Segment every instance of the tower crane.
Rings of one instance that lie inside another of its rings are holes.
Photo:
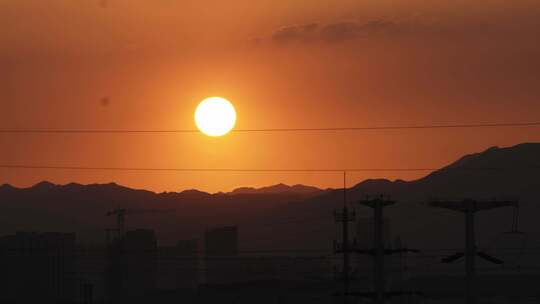
[[[158,213],[173,212],[175,209],[129,209],[120,208],[111,210],[106,213],[107,216],[116,216],[117,227],[116,230],[119,236],[123,236],[125,232],[125,219],[126,215],[144,214],[149,213]],[[108,229],[109,232],[112,229]]]

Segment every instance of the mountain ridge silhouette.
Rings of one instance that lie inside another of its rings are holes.
[[[28,188],[18,188],[5,184],[0,187],[0,210],[6,219],[0,225],[0,234],[12,233],[19,230],[60,231],[76,231],[80,241],[104,242],[104,229],[115,227],[115,218],[105,216],[106,212],[115,208],[152,209],[175,209],[172,213],[127,216],[126,228],[148,228],[155,229],[160,241],[172,243],[177,239],[200,238],[206,228],[218,225],[239,225],[241,245],[246,248],[330,248],[337,232],[332,213],[343,206],[343,189],[322,189],[301,185],[288,186],[283,184],[259,188],[240,188],[227,193],[208,193],[197,190],[155,193],[151,191],[128,188],[115,183],[82,185],[74,183],[63,185],[42,182]],[[492,147],[481,152],[466,155],[444,167],[412,181],[377,179],[367,179],[347,189],[348,204],[357,210],[360,220],[371,217],[371,210],[356,203],[367,196],[388,195],[399,203],[384,211],[391,222],[392,235],[399,236],[411,245],[437,247],[462,245],[462,217],[450,211],[426,207],[425,203],[432,199],[458,199],[470,198],[487,199],[516,198],[520,200],[522,213],[519,226],[524,230],[540,234],[536,219],[540,214],[540,206],[535,202],[540,195],[540,143],[526,143],[504,148]],[[503,208],[479,214],[478,227],[489,227],[480,231],[479,240],[488,239],[510,227],[511,216],[508,209]]]

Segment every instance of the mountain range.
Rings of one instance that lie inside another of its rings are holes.
[[[282,184],[260,188],[242,187],[227,193],[208,193],[195,190],[159,193],[128,188],[114,183],[82,185],[74,183],[63,185],[42,182],[29,188],[17,188],[7,184],[0,186],[0,234],[12,233],[19,230],[46,231],[74,231],[81,242],[103,242],[105,236],[104,229],[115,227],[115,218],[105,216],[108,211],[118,208],[135,209],[161,209],[160,213],[128,215],[126,221],[127,228],[153,228],[164,245],[180,239],[201,238],[205,229],[222,225],[239,225],[241,249],[301,249],[312,248],[332,250],[332,240],[339,238],[338,225],[334,222],[333,211],[343,206],[343,189],[323,189],[302,185],[289,186]],[[540,236],[540,226],[536,223],[540,214],[540,205],[536,202],[540,196],[540,143],[525,143],[506,148],[492,147],[482,152],[468,155],[420,179],[411,181],[376,179],[366,180],[346,190],[349,205],[356,210],[358,221],[353,230],[367,230],[372,210],[356,203],[369,195],[386,195],[399,203],[385,209],[385,217],[390,228],[390,239],[399,238],[411,247],[434,248],[458,247],[463,245],[463,215],[452,211],[430,207],[426,203],[434,199],[459,200],[467,198],[488,199],[516,199],[520,201],[519,228],[525,232],[529,242]],[[477,226],[479,246],[495,246],[512,224],[512,208],[502,208],[477,213]]]

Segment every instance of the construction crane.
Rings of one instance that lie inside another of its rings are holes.
[[[173,209],[128,209],[121,208],[115,209],[110,211],[105,214],[108,216],[116,216],[117,226],[116,230],[119,236],[123,236],[125,232],[125,219],[126,215],[142,214],[151,213],[156,213],[173,212]],[[111,232],[111,229],[106,230]]]

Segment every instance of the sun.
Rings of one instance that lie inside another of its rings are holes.
[[[195,111],[195,122],[199,130],[206,135],[214,137],[223,136],[232,130],[236,122],[236,112],[232,103],[225,99],[220,97],[209,97],[200,102]]]

